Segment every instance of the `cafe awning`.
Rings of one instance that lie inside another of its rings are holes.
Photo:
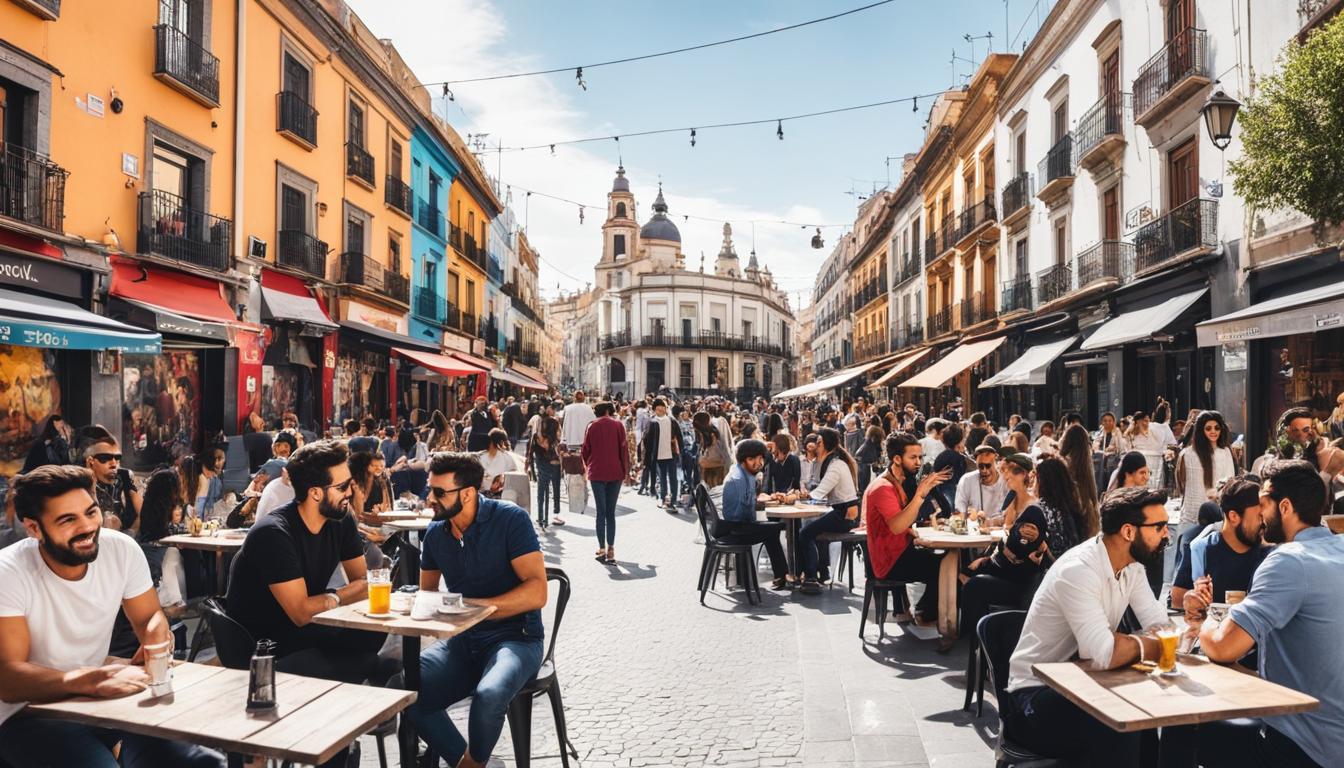
[[[1080,350],[1102,349],[1122,345],[1129,342],[1147,339],[1170,325],[1207,293],[1209,288],[1205,287],[1169,299],[1155,306],[1123,313],[1107,321],[1082,343]]]
[[[262,298],[262,317],[265,321],[288,322],[299,324],[302,328],[300,334],[307,336],[323,336],[336,330],[338,326],[333,323],[302,280],[270,270],[263,270],[261,290]]]
[[[498,380],[514,384],[525,389],[544,390],[549,389],[549,385],[539,382],[512,369],[505,369],[492,372],[492,375]]]
[[[891,385],[887,384],[903,371],[907,369],[912,365],[927,356],[933,349],[926,348],[900,358],[893,367],[865,388],[870,389]]]
[[[0,344],[61,349],[116,350],[124,352],[156,354],[161,351],[161,335],[92,313],[71,303],[0,288]]]
[[[771,398],[786,398],[806,396],[828,390],[842,385],[862,374],[885,362],[889,362],[893,359],[889,357],[844,369],[825,378],[778,393]]]
[[[112,316],[168,334],[193,337],[226,344],[229,340],[229,324],[241,325],[223,297],[219,281],[162,268],[121,257],[112,257],[109,295],[125,304],[109,303],[109,312]]]
[[[899,387],[927,388],[932,389],[941,387],[947,382],[991,353],[1005,342],[1005,336],[983,341],[961,344],[925,370],[899,385]]]
[[[449,356],[417,350],[394,347],[392,353],[436,373],[449,377],[464,376],[472,376],[488,372],[478,367]]]
[[[401,345],[415,348],[420,350],[437,352],[439,346],[434,343],[421,341],[408,336],[354,320],[342,320],[339,324],[342,330],[348,331],[383,343],[389,346],[396,345]]]
[[[1060,341],[1033,346],[997,374],[978,385],[980,389],[1003,386],[1044,386],[1047,382],[1047,373],[1054,361],[1078,340],[1076,335]]]
[[[1344,327],[1344,282],[1339,282],[1256,303],[1244,309],[1198,324],[1196,330],[1199,346],[1215,346],[1232,342],[1316,332]]]

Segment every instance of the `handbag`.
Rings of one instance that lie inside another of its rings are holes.
[[[565,475],[580,475],[584,474],[584,467],[581,455],[577,453],[567,452],[562,455],[561,460],[562,470]]]

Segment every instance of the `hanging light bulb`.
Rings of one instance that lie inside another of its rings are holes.
[[[692,128],[690,132],[690,144],[693,148],[696,144],[696,129]]]
[[[811,247],[815,249],[822,249],[824,246],[824,241],[821,235],[820,227],[817,227],[814,235],[811,240]]]
[[[914,97],[913,100],[912,112],[918,112],[918,97]]]
[[[582,224],[584,223],[584,207],[579,205],[579,223]]]
[[[555,154],[555,144],[550,144],[549,146],[551,155],[554,156]]]
[[[782,120],[777,120],[777,136],[779,140],[784,140],[784,134],[782,128]]]
[[[455,101],[454,95],[450,88],[448,83],[444,82],[442,87],[443,95],[447,100],[451,101]]]
[[[582,89],[586,91],[586,83],[583,77],[583,69],[581,66],[576,69],[576,79],[578,86]]]

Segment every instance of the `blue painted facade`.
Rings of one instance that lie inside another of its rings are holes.
[[[448,230],[447,217],[450,187],[453,180],[461,171],[461,167],[438,140],[420,125],[413,132],[411,142],[411,181],[414,208],[412,242],[411,311],[409,321],[409,336],[441,345],[446,308]]]

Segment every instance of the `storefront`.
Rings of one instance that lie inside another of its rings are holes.
[[[438,409],[451,419],[461,413],[465,413],[474,396],[486,392],[487,380],[491,372],[482,367],[450,354],[441,354],[415,349],[394,348],[391,353],[400,360],[402,367],[407,373],[413,385],[406,390],[408,396],[405,401],[409,409],[420,409],[429,414]],[[424,401],[422,397],[440,398],[440,406],[434,406],[434,400]],[[450,410],[445,410],[441,405],[447,405]]]
[[[247,392],[246,377],[242,388],[247,398],[248,410],[259,413],[268,426],[277,424],[284,412],[296,413],[301,427],[320,434],[330,422],[336,362],[337,328],[306,284],[298,278],[269,270],[262,270],[261,301],[264,347],[257,385]]]
[[[1007,341],[1003,335],[993,338],[963,342],[953,348],[922,371],[908,378],[899,384],[899,388],[927,391],[932,397],[917,404],[928,416],[941,415],[943,410],[956,399],[968,404],[977,402],[972,396],[981,380],[989,377],[982,362]]]
[[[410,386],[407,379],[404,385],[400,364],[391,352],[398,347],[434,352],[438,352],[438,344],[419,342],[407,335],[407,318],[349,298],[341,298],[338,305],[340,330],[333,386],[333,421],[339,424],[348,419],[361,419],[367,416],[380,420],[392,420],[397,414],[398,392],[401,386]]]

